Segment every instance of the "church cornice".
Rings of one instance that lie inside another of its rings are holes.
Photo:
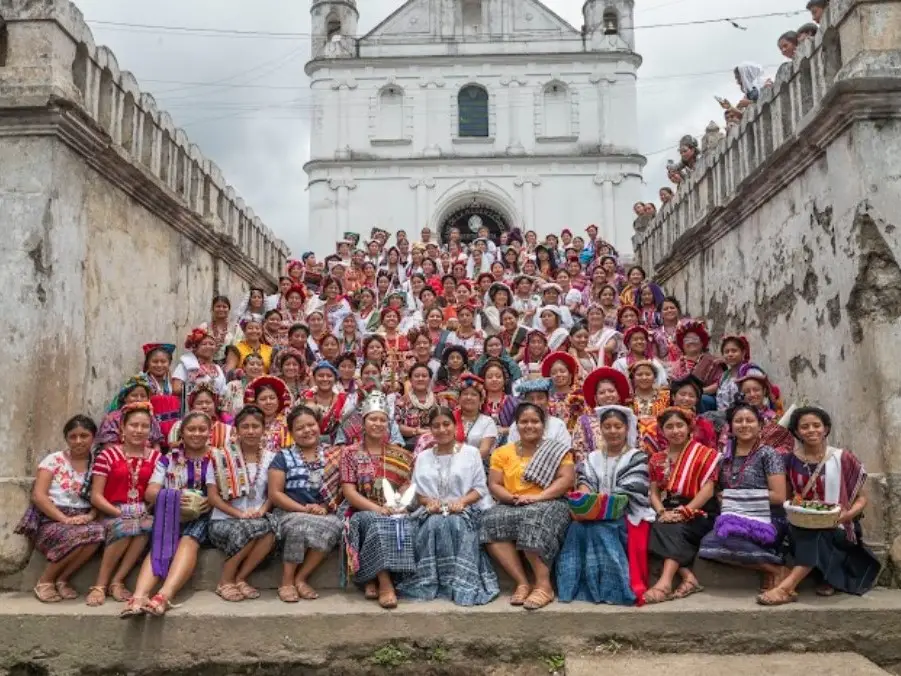
[[[550,63],[571,64],[575,62],[586,63],[630,63],[636,70],[642,65],[643,59],[638,53],[621,51],[601,52],[583,51],[581,52],[564,52],[513,54],[500,53],[423,55],[414,57],[407,56],[360,57],[348,59],[313,59],[305,64],[305,73],[311,77],[320,70],[355,70],[369,68],[405,68],[413,64],[432,68],[442,66],[454,66],[467,63],[501,65],[521,65],[524,60],[534,64]]]

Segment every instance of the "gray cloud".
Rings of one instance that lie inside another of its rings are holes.
[[[307,79],[302,69],[309,56],[309,39],[213,37],[92,25],[96,41],[111,47],[122,68],[133,71],[145,91],[150,91],[224,173],[250,206],[295,252],[302,250],[307,226],[306,176],[302,167],[308,156],[310,111]],[[667,183],[664,171],[667,158],[675,157],[678,138],[685,133],[700,135],[710,119],[722,122],[722,112],[713,97],[720,94],[736,102],[740,97],[730,69],[742,61],[760,62],[772,76],[782,59],[775,44],[778,35],[805,22],[806,15],[740,21],[746,32],[725,23],[637,29],[637,48],[644,58],[638,84],[640,149],[647,156],[645,200],[656,199],[657,189]],[[278,0],[256,0],[248,12],[248,3],[240,0],[157,0],[153,3],[124,3],[119,0],[78,0],[78,5],[88,20],[306,34],[310,31],[309,3]],[[803,9],[803,1],[787,8],[784,0],[760,0],[752,5],[743,0],[659,0],[636,10],[636,26],[642,26]],[[402,0],[364,0],[361,5],[360,32],[366,32],[402,4]],[[582,24],[581,0],[546,0],[547,5],[578,28]]]

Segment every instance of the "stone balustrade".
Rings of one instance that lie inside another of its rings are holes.
[[[747,108],[739,125],[731,127],[715,147],[700,156],[691,176],[678,187],[674,199],[661,207],[656,218],[632,239],[641,263],[661,282],[673,276],[688,259],[710,246],[806,169],[854,119],[879,112],[869,109],[867,92],[886,80],[896,78],[898,66],[893,60],[901,37],[896,30],[901,4],[887,0],[831,0],[817,36],[800,44],[793,61],[781,65],[771,87],[764,88],[757,103]]]
[[[193,144],[168,113],[159,109],[153,95],[142,91],[130,71],[121,70],[114,54],[106,46],[97,46],[79,10],[69,0],[6,0],[0,7],[4,38],[0,44],[0,109],[7,112],[54,108],[63,140],[88,154],[93,166],[144,205],[241,274],[249,282],[273,282],[283,268],[290,251],[225,181],[220,169]],[[31,127],[46,126],[46,121],[33,116]],[[30,122],[17,115],[20,124]]]

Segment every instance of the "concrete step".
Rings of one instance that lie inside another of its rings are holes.
[[[807,665],[788,674],[821,673],[814,653],[857,653],[883,668],[901,662],[901,591],[877,590],[863,597],[839,595],[826,599],[803,593],[797,603],[777,608],[758,607],[749,594],[721,591],[705,592],[686,599],[638,609],[580,603],[551,605],[536,613],[510,607],[504,598],[478,608],[462,608],[446,602],[402,602],[396,611],[384,611],[358,593],[326,592],[318,601],[283,604],[268,590],[260,600],[229,604],[208,591],[182,594],[165,618],[142,617],[124,621],[117,618],[122,605],[110,602],[99,608],[87,608],[81,600],[44,606],[27,593],[0,593],[0,673],[7,669],[17,673],[143,673],[149,675],[179,670],[194,674],[281,674],[353,675],[383,673],[445,675],[547,674],[566,658],[571,674],[583,658],[636,657],[633,651],[653,650],[662,653],[701,653],[730,656],[787,652],[806,655]],[[857,658],[835,657],[836,674],[876,674]],[[639,674],[740,674],[730,668],[643,671]],[[761,663],[760,673],[778,674],[773,665]],[[675,659],[669,654],[661,660],[668,665]],[[590,673],[623,673],[598,669]]]
[[[751,592],[759,587],[759,578],[757,573],[698,559],[694,571],[705,587],[717,589],[733,589]],[[204,549],[200,554],[196,571],[189,585],[191,589],[198,591],[212,591],[216,589],[225,558],[222,553],[214,549]],[[0,591],[28,591],[33,588],[43,571],[46,561],[40,553],[34,552],[28,565],[21,573],[0,578]],[[337,552],[333,552],[316,572],[311,581],[314,587],[325,590],[339,589],[339,557]],[[278,589],[281,577],[281,560],[271,556],[252,576],[251,583],[262,589]],[[78,572],[73,580],[76,585],[85,588],[93,583],[98,572],[100,559],[98,555]],[[496,566],[500,575],[502,589],[513,590],[512,581]],[[137,566],[129,579],[132,586],[137,573]],[[652,564],[652,575],[658,572]]]
[[[758,676],[763,673],[772,676],[798,676],[805,673],[821,676],[889,676],[887,672],[862,656],[852,653],[798,654],[783,653],[772,655],[719,655],[701,654],[679,655],[650,655],[639,652],[622,656],[590,657],[566,656],[565,676],[596,676],[600,674],[615,674],[619,676],[683,676],[687,674],[728,674],[732,676]]]

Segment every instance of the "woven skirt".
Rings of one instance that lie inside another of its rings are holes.
[[[631,606],[637,602],[631,587],[629,564],[627,553],[627,531],[625,518],[613,521],[575,522],[570,524],[555,570],[556,585],[560,602],[583,601]]]
[[[876,584],[881,568],[879,561],[862,543],[860,525],[855,524],[857,543],[849,541],[844,529],[812,530],[789,526],[790,564],[813,568],[817,578],[838,590],[849,594],[862,595],[871,589]]]
[[[777,535],[775,543],[770,546],[765,546],[746,538],[731,536],[723,538],[718,535],[715,528],[705,535],[700,543],[699,558],[711,560],[730,565],[749,566],[764,564],[782,565],[784,561],[784,550],[783,543],[788,525],[784,518],[773,518],[772,523],[776,530]]]
[[[277,521],[277,532],[282,545],[284,563],[302,563],[307,550],[314,550],[328,553],[337,546],[343,530],[343,521],[338,517],[332,514],[321,516],[305,513],[289,512],[278,509],[274,515]]]
[[[14,532],[24,535],[30,539],[36,549],[42,553],[49,562],[54,563],[61,560],[77,549],[86,546],[103,544],[106,538],[106,528],[102,521],[95,521],[82,525],[69,525],[52,520],[31,505]],[[82,509],[62,507],[58,508],[68,517],[88,514],[91,509]]]
[[[407,517],[397,518],[366,511],[353,514],[348,525],[346,542],[349,567],[355,582],[360,585],[373,581],[379,572],[386,571],[394,575],[399,582],[402,577],[416,572],[415,540],[417,525],[415,520]]]
[[[495,505],[483,514],[481,523],[480,538],[483,544],[498,542],[513,542],[518,550],[537,553],[547,567],[552,567],[561,547],[568,527],[571,521],[568,503],[564,500],[556,500],[533,503],[525,506]]]
[[[107,530],[106,535],[106,545],[109,546],[122,539],[151,534],[153,529],[153,517],[150,512],[146,511],[141,514],[134,516],[123,516],[105,519],[105,525]],[[120,508],[128,506],[126,505],[115,505]]]
[[[225,554],[227,558],[232,558],[245,548],[249,544],[270,534],[276,534],[278,530],[278,521],[274,515],[268,513],[262,517],[251,519],[241,519],[233,518],[210,520],[208,535],[211,544]]]

